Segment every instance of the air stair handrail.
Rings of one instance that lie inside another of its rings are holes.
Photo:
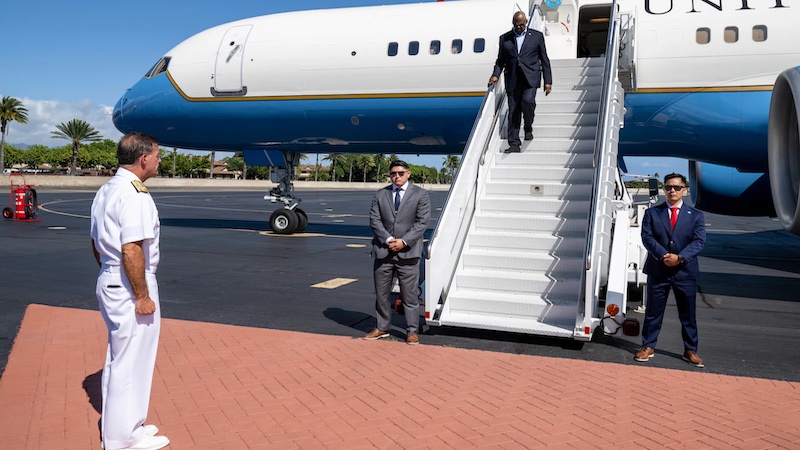
[[[452,182],[439,219],[427,247],[425,270],[425,294],[426,302],[438,303],[441,298],[445,298],[455,274],[460,257],[476,207],[482,159],[498,125],[498,98],[502,98],[503,84],[502,79],[488,89],[462,156],[461,162]]]
[[[601,262],[601,258],[608,262],[608,254],[610,246],[611,220],[607,220],[612,213],[612,199],[607,198],[609,183],[613,186],[616,174],[619,125],[614,114],[615,102],[620,103],[620,87],[617,79],[619,52],[619,34],[620,28],[616,0],[611,5],[610,27],[605,56],[605,63],[598,123],[598,128],[596,133],[593,163],[595,168],[590,209],[590,218],[587,235],[583,280],[584,316],[587,329],[597,303],[604,268]],[[622,105],[616,104],[617,113]],[[583,331],[590,335],[589,329]]]

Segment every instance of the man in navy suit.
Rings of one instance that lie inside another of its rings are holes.
[[[390,164],[390,173],[392,184],[378,191],[373,197],[370,213],[370,223],[373,234],[374,280],[376,296],[377,327],[363,337],[367,340],[375,340],[388,337],[391,324],[391,311],[390,296],[394,275],[398,278],[407,327],[406,343],[412,345],[418,344],[419,310],[420,289],[419,284],[419,263],[423,253],[423,234],[427,228],[430,217],[430,203],[428,191],[410,183],[409,179],[411,174],[408,164],[403,161],[395,161]]]
[[[519,135],[521,120],[524,116],[525,141],[533,140],[532,126],[536,104],[535,99],[536,91],[539,87],[543,75],[545,96],[550,94],[552,86],[552,77],[550,63],[546,50],[544,37],[541,32],[527,28],[527,18],[523,12],[519,11],[512,18],[513,29],[500,37],[499,50],[493,73],[489,81],[489,85],[496,83],[501,72],[505,69],[505,85],[509,104],[507,140],[510,146],[505,152],[510,153],[521,152]]]
[[[663,186],[667,202],[647,209],[641,224],[642,241],[648,252],[648,256],[644,266],[644,272],[648,275],[647,288],[648,298],[642,335],[642,348],[635,356],[636,361],[645,362],[654,356],[654,351],[661,326],[669,292],[673,288],[682,327],[682,336],[684,344],[683,359],[700,368],[705,367],[702,359],[697,355],[698,337],[695,313],[696,301],[696,280],[699,273],[698,254],[704,247],[706,236],[704,213],[686,204],[682,201],[687,182],[683,175],[673,173],[665,176]]]

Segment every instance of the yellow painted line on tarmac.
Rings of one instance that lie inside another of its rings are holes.
[[[364,244],[346,244],[346,247],[351,248],[364,248],[367,246]]]
[[[328,235],[318,233],[303,233],[283,234],[275,233],[272,231],[262,231],[258,233],[265,236],[286,237],[324,237]]]
[[[310,286],[314,288],[330,289],[334,289],[357,281],[357,279],[341,278],[336,278],[329,280],[312,285]]]

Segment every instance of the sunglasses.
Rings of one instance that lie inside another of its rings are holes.
[[[393,176],[397,175],[401,176],[404,176],[406,173],[406,171],[393,171],[389,173],[391,174],[389,175]]]
[[[686,186],[668,185],[664,185],[663,187],[665,191],[672,191],[670,190],[680,191],[684,189],[685,187]]]
[[[517,23],[519,24],[514,24],[514,27],[517,28],[521,27],[525,27],[527,23]]]

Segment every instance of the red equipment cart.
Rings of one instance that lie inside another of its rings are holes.
[[[11,173],[9,177],[10,183],[10,207],[3,208],[3,217],[7,219],[11,219],[15,221],[36,222],[42,221],[37,217],[39,205],[37,199],[37,194],[33,185],[27,184],[23,175],[16,173]]]

